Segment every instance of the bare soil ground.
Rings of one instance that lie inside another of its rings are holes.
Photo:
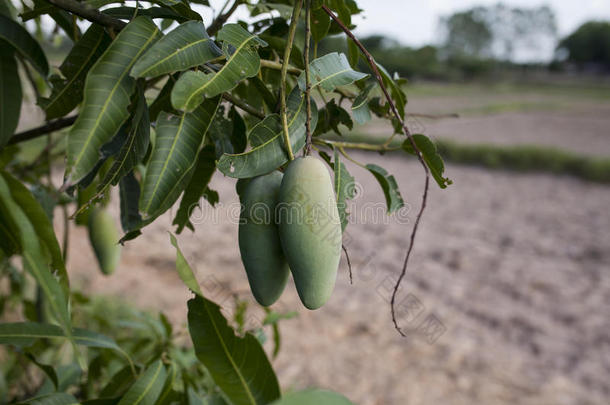
[[[326,306],[313,312],[301,307],[291,282],[277,306],[280,310],[298,310],[299,316],[281,324],[284,346],[274,363],[284,389],[318,386],[338,390],[358,404],[607,404],[610,397],[610,187],[564,177],[503,173],[449,165],[446,172],[456,183],[443,191],[433,185],[412,261],[402,289],[399,316],[408,338],[401,338],[392,327],[388,303],[392,285],[399,272],[423,184],[422,170],[414,160],[368,154],[353,154],[361,161],[378,163],[395,175],[411,211],[400,213],[409,223],[374,213],[375,203],[383,203],[381,190],[371,175],[354,165],[347,165],[362,187],[351,214],[358,219],[348,227],[346,241],[354,267],[354,284],[350,286],[345,259],[341,264],[335,292]],[[124,248],[121,265],[114,277],[104,278],[96,268],[84,229],[72,229],[69,269],[73,285],[98,293],[118,295],[139,306],[165,312],[177,325],[185,325],[187,292],[174,271],[175,254],[166,232],[171,229],[171,214],[167,214]],[[468,141],[522,142],[557,145],[592,154],[610,154],[610,108],[607,102],[596,110],[502,112],[496,115],[426,123],[428,133]],[[233,180],[216,175],[212,185],[221,195],[222,205],[214,210],[205,204],[194,234],[187,231],[179,237],[180,244],[209,297],[230,309],[233,292],[249,298],[247,281],[238,254],[236,217],[239,213]],[[435,100],[423,98],[411,111],[429,112]],[[448,103],[447,109],[464,107],[463,101],[436,97],[437,103]]]

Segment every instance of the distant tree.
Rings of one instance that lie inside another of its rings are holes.
[[[610,69],[610,22],[596,21],[592,21],[583,24],[575,31],[560,42],[558,48],[566,50],[568,55],[567,60],[577,64],[594,63],[602,65],[606,68]]]
[[[545,45],[554,43],[556,36],[556,25],[554,12],[547,6],[532,8],[511,8],[503,4],[499,3],[494,6],[488,7],[477,7],[442,18],[439,25],[445,30],[444,51],[448,57],[455,57],[494,58],[504,60],[513,60],[521,54],[527,55],[537,51]]]

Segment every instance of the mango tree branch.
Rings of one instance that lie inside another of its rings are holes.
[[[287,41],[284,54],[281,72],[280,87],[280,97],[281,107],[280,112],[283,130],[283,137],[289,159],[294,161],[294,156],[291,145],[288,124],[286,98],[286,81],[289,62],[298,20],[302,6],[303,0],[297,0],[293,8]]]
[[[306,142],[304,154],[306,156],[310,154],[312,141],[311,126],[311,102],[310,97],[311,87],[309,71],[309,54],[311,38],[310,17],[310,4],[311,0],[305,0],[305,21],[306,19],[305,28],[304,60],[306,88],[305,92],[306,104]],[[351,280],[351,269],[350,271],[350,282]]]
[[[61,118],[51,121],[44,125],[22,132],[16,134],[11,137],[8,142],[7,145],[15,144],[33,139],[43,135],[45,135],[72,125],[76,121],[77,115],[69,117]]]
[[[425,180],[421,206],[416,218],[413,229],[411,233],[410,240],[400,276],[394,288],[391,300],[391,306],[392,320],[396,329],[402,336],[406,336],[398,324],[395,311],[395,302],[398,289],[406,273],[407,266],[414,243],[417,231],[421,218],[426,206],[429,186],[429,181],[430,173],[421,153],[397,109],[397,108],[384,84],[381,76],[373,57],[342,21],[326,6],[322,5],[323,10],[335,21],[344,32],[357,46],[365,56],[370,67],[374,74],[377,81],[385,96],[394,116],[400,123],[404,133],[408,138],[415,153],[425,172]]]
[[[222,97],[227,101],[246,112],[258,118],[263,119],[265,118],[265,114],[261,111],[241,100],[233,96],[229,93],[223,93]]]
[[[90,21],[112,29],[116,31],[119,31],[125,27],[127,23],[107,15],[92,7],[87,5],[83,1],[82,3],[75,0],[47,0],[52,4],[59,8]]]
[[[219,15],[214,19],[210,25],[207,30],[208,36],[212,36],[217,33],[224,24],[236,10],[241,3],[242,5],[242,0],[235,0],[231,8],[225,13]]]

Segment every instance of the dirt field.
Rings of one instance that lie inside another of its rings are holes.
[[[610,188],[566,177],[504,173],[449,165],[446,172],[456,183],[444,191],[433,185],[412,261],[401,294],[400,318],[409,338],[401,338],[392,327],[388,303],[393,281],[399,272],[412,223],[405,224],[393,217],[363,213],[375,212],[375,203],[383,203],[381,190],[371,175],[351,163],[348,168],[360,183],[362,192],[351,210],[357,221],[348,227],[346,241],[354,267],[354,284],[350,286],[344,259],[341,266],[335,293],[327,305],[313,313],[302,308],[291,283],[277,306],[281,310],[298,310],[300,316],[282,323],[284,345],[275,363],[283,389],[313,386],[336,389],[361,405],[394,404],[606,404],[610,395]],[[411,111],[428,112],[471,109],[461,120],[425,121],[426,133],[466,141],[545,143],[591,154],[610,155],[610,103],[597,100],[580,100],[571,106],[550,107],[546,95],[535,109],[514,94],[486,102],[527,106],[523,109],[482,114],[461,95],[411,97]],[[95,267],[84,229],[73,229],[69,268],[73,285],[99,293],[119,295],[141,307],[165,311],[177,325],[185,325],[187,290],[178,279],[174,267],[175,253],[168,241],[171,218],[169,213],[124,248],[121,266],[114,277],[104,279]],[[179,237],[180,244],[209,297],[229,308],[235,291],[248,298],[247,281],[238,255],[235,182],[216,174],[212,186],[221,194],[222,206],[213,210],[206,205],[194,234],[187,231]],[[360,161],[378,163],[395,175],[411,211],[401,213],[401,218],[412,221],[420,202],[422,171],[415,161],[393,156],[353,154]]]

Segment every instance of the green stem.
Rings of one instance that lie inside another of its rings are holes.
[[[311,152],[312,137],[311,130],[311,101],[310,99],[311,87],[309,69],[309,55],[311,38],[310,17],[310,4],[311,0],[305,0],[306,15],[304,52],[304,61],[306,85],[305,95],[306,101],[306,137],[305,156],[308,156]]]
[[[290,160],[294,160],[294,156],[291,145],[288,124],[286,98],[286,80],[289,62],[298,20],[302,6],[303,0],[297,0],[293,9],[285,51],[281,71],[280,95],[281,103],[281,118],[283,130],[284,143],[285,143],[288,155]]]

